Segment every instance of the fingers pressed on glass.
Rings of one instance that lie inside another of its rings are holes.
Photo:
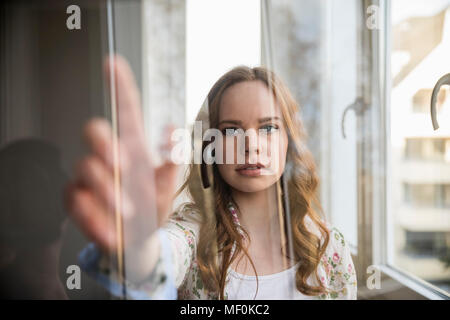
[[[97,199],[89,189],[75,187],[71,190],[69,202],[70,212],[73,219],[81,228],[85,234],[105,251],[111,253],[115,251],[117,247],[116,235],[114,227],[114,222],[113,217],[109,214],[105,208]]]
[[[111,169],[113,169],[115,165],[114,160],[114,146],[112,129],[110,124],[106,119],[100,118],[94,118],[85,125],[84,132],[84,139],[92,153],[96,155]],[[122,172],[126,172],[129,168],[130,162],[126,146],[122,141],[118,140],[118,152],[120,164],[120,168]]]
[[[114,213],[117,208],[118,203],[117,198],[119,195],[115,192],[113,172],[96,156],[87,156],[79,162],[77,169],[77,177],[81,185],[85,186],[94,192],[100,202],[108,209],[110,213]],[[122,192],[120,200],[121,200],[121,207],[120,209],[126,219],[133,215],[133,205],[126,192]]]
[[[138,89],[131,69],[128,63],[120,56],[116,55],[106,59],[104,66],[105,72],[109,85],[114,87],[112,91],[115,95],[113,98],[117,103],[118,128],[121,140],[132,154],[141,154],[146,148],[144,129],[142,119],[142,113],[140,107],[140,98]]]
[[[109,123],[106,119],[98,118],[94,118],[87,122],[84,128],[83,133],[83,137],[91,152],[98,156],[103,160],[105,164],[112,168],[114,166],[113,151],[113,147],[112,132],[111,127]]]

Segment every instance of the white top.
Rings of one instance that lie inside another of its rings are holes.
[[[258,275],[258,289],[255,275],[244,275],[237,272],[230,268],[228,282],[226,286],[226,290],[228,294],[228,299],[233,300],[246,300],[250,299],[263,300],[273,300],[312,299],[312,297],[301,294],[295,287],[295,275],[299,262],[297,264],[288,269],[274,274],[266,275]]]

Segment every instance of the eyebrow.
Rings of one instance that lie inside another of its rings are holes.
[[[281,119],[277,116],[273,116],[275,117],[266,117],[258,119],[258,122],[261,123],[267,122],[273,120],[279,120]],[[220,125],[224,123],[227,123],[239,125],[242,124],[242,121],[238,120],[223,120],[219,122],[219,126]]]

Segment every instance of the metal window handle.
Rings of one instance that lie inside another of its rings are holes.
[[[436,108],[437,97],[439,92],[442,85],[450,85],[450,72],[439,79],[433,89],[431,99],[431,115],[432,123],[434,130],[436,130],[440,127],[437,121]]]
[[[344,139],[346,139],[345,128],[345,119],[346,115],[349,110],[354,110],[355,114],[358,115],[362,115],[365,110],[366,110],[368,106],[364,101],[365,100],[361,97],[357,97],[354,103],[351,104],[344,109],[344,111],[342,115],[341,126],[342,135]]]

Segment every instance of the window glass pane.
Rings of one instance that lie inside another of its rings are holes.
[[[350,250],[356,243],[356,140],[354,114],[346,120],[347,141],[339,135],[342,111],[356,99],[357,1],[352,1],[347,7],[324,1],[196,0],[136,0],[86,1],[67,9],[65,1],[43,0],[38,3],[22,1],[1,2],[0,72],[0,295],[7,298],[62,299],[114,298],[119,299],[356,299],[356,273]],[[61,19],[74,10],[74,21]],[[77,11],[81,9],[81,25],[78,29]]]
[[[322,126],[324,134],[323,138],[326,148],[322,148],[323,174],[324,181],[323,189],[328,191],[323,194],[329,197],[325,201],[328,205],[329,214],[334,225],[342,229],[346,236],[347,241],[356,249],[358,241],[357,225],[358,196],[357,179],[357,153],[358,137],[355,112],[347,112],[345,120],[342,119],[344,111],[348,106],[355,102],[358,96],[358,67],[356,62],[359,58],[358,51],[360,46],[358,32],[360,26],[357,13],[359,6],[358,1],[347,1],[343,3],[329,2],[326,10],[328,14],[325,50],[326,63],[328,68],[325,79],[325,86],[322,104],[324,109]],[[345,139],[342,132],[343,120],[345,133]]]
[[[348,1],[338,4],[332,1],[301,0],[303,1],[269,1],[271,10],[270,19],[274,70],[281,75],[299,104],[300,116],[303,120],[308,136],[306,143],[313,155],[316,162],[320,179],[320,201],[325,215],[330,224],[341,230],[352,249],[356,249],[358,240],[357,233],[357,149],[358,140],[356,130],[357,117],[352,111],[347,112],[345,120],[345,139],[342,133],[342,116],[347,107],[354,103],[357,98],[358,78],[359,22],[358,15],[359,1]],[[267,52],[263,51],[263,60]],[[263,35],[263,43],[267,40]]]
[[[390,210],[393,225],[389,247],[389,263],[420,277],[448,291],[450,282],[450,266],[448,262],[450,227],[450,219],[448,203],[448,190],[450,182],[450,164],[448,154],[450,126],[444,125],[438,131],[433,131],[430,120],[430,103],[432,89],[439,78],[450,69],[450,1],[426,1],[416,0],[414,1],[392,1],[391,8],[391,80],[390,113],[391,117],[390,138],[392,175],[388,181],[392,187]],[[446,124],[450,123],[450,100],[448,87],[443,86],[438,96],[438,120]],[[419,46],[417,39],[421,39]]]
[[[26,299],[109,299],[111,294],[81,270],[78,255],[89,242],[71,220],[64,204],[64,191],[77,163],[85,153],[85,146],[81,138],[81,128],[90,117],[100,116],[110,120],[110,113],[104,98],[106,94],[102,77],[102,59],[105,53],[106,35],[104,31],[106,9],[94,0],[84,7],[81,29],[71,30],[66,27],[67,3],[44,1],[38,3],[5,1],[0,4],[1,15],[0,74],[0,233],[0,294],[1,298]]]

